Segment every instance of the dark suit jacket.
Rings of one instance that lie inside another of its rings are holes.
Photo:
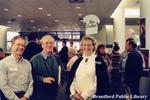
[[[68,61],[68,47],[66,46],[64,46],[59,53],[60,58],[62,62],[63,63],[67,63]]]
[[[42,49],[41,45],[36,43],[35,41],[32,41],[28,43],[23,54],[23,57],[29,61],[30,61],[31,58],[35,55],[41,52],[42,50]]]
[[[130,84],[137,85],[139,84],[140,77],[142,76],[143,66],[142,68],[143,64],[143,61],[141,56],[139,52],[135,49],[136,50],[134,50],[128,54],[128,57],[126,62],[125,73],[125,82],[130,85]]]

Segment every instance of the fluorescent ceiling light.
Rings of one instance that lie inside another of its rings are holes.
[[[43,10],[43,8],[38,8],[39,10]]]
[[[18,17],[22,17],[23,16],[19,14]]]
[[[59,22],[60,21],[56,19],[55,22]]]
[[[81,12],[80,14],[79,12],[78,16],[82,16]]]
[[[124,10],[126,11],[124,12],[125,14],[125,18],[139,18],[140,16],[140,9],[136,8],[129,8]]]
[[[30,20],[30,22],[36,22],[34,20]]]
[[[81,9],[81,7],[79,6],[74,7],[77,9]]]
[[[8,11],[8,9],[3,9],[4,11]]]
[[[47,16],[51,16],[51,14],[47,14]]]

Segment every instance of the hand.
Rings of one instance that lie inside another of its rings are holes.
[[[60,82],[58,85],[58,87],[59,89],[62,85]]]
[[[46,83],[50,84],[56,80],[52,77],[45,77],[47,78],[43,78],[43,82]]]
[[[82,96],[80,95],[82,94],[75,93],[73,96],[74,99],[77,100],[84,100]]]
[[[27,100],[27,98],[23,96],[23,97],[20,98],[20,100]]]

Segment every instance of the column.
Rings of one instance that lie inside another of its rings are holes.
[[[114,41],[119,43],[120,49],[120,53],[124,51],[125,49],[125,23],[124,8],[122,7],[118,9],[117,8],[117,12],[114,16]]]

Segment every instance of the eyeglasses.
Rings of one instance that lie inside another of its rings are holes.
[[[26,46],[27,45],[19,44],[14,44],[18,47],[21,47],[25,48]]]
[[[50,45],[55,44],[52,42],[44,42],[41,44]]]
[[[90,47],[88,46],[94,46],[91,44],[85,44],[81,45],[85,47],[86,46]]]

